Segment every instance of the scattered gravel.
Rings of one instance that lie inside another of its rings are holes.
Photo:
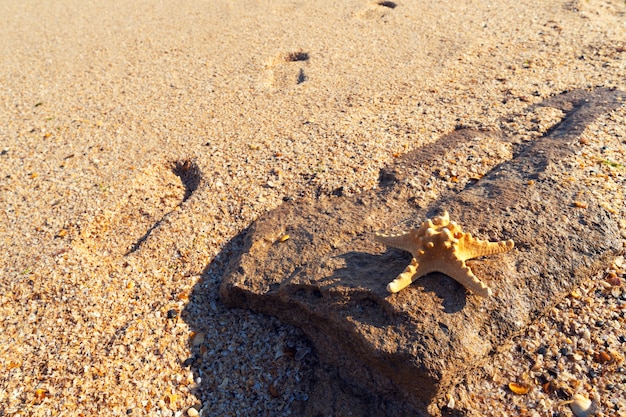
[[[568,416],[575,415],[620,416],[626,414],[626,344],[626,262],[623,253],[606,270],[603,275],[587,282],[580,288],[575,288],[569,296],[527,329],[481,368],[481,372],[468,376],[463,384],[457,386],[447,397],[448,404],[440,405],[464,410],[470,415],[495,415],[499,412],[508,415],[543,416],[547,415]],[[615,161],[626,161],[626,140],[616,141],[615,138],[626,138],[626,128],[624,124],[609,127],[612,120],[625,120],[626,109],[623,107],[599,119],[587,129],[576,146],[580,149],[572,162],[585,167],[586,178],[570,178],[567,172],[555,173],[561,181],[583,181],[594,186],[606,210],[619,216],[621,233],[624,238],[623,247],[626,247],[626,166]],[[521,396],[509,387],[512,382],[528,388]],[[584,209],[584,195],[580,205],[570,203],[575,210]]]

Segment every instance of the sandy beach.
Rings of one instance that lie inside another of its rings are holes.
[[[224,267],[240,243],[238,236],[257,218],[287,200],[357,194],[378,187],[380,169],[401,156],[464,126],[529,142],[543,135],[566,116],[562,111],[537,104],[569,90],[626,89],[626,2],[618,0],[542,1],[367,2],[362,0],[305,2],[293,0],[232,2],[216,0],[109,2],[4,0],[0,5],[0,409],[0,416],[194,416],[293,416],[309,399],[317,358],[300,330],[268,317],[223,306],[217,293]],[[493,357],[490,366],[465,379],[441,403],[441,408],[469,416],[531,415],[574,415],[568,402],[576,393],[592,400],[598,416],[625,416],[626,358],[626,265],[623,256],[606,265],[605,275],[590,280]],[[590,181],[626,237],[626,104],[588,125],[576,163],[587,164],[589,176],[571,181]],[[458,186],[511,157],[515,149],[497,139],[479,142],[481,161],[441,160],[441,173],[431,192]],[[541,386],[545,369],[557,369],[557,387]],[[531,391],[519,396],[508,387],[511,382],[527,384]]]

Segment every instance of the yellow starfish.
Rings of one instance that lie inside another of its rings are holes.
[[[442,216],[437,216],[422,223],[418,229],[413,229],[406,234],[393,236],[381,235],[376,235],[376,240],[386,245],[410,252],[413,256],[411,262],[403,272],[387,286],[387,290],[392,293],[396,293],[411,284],[414,280],[431,272],[441,272],[451,277],[473,292],[483,297],[491,296],[491,289],[479,280],[464,262],[469,259],[505,252],[513,248],[514,242],[510,240],[495,242],[491,242],[474,238],[470,233],[464,233],[456,222],[450,222],[447,210]]]

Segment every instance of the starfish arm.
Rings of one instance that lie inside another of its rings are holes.
[[[407,233],[402,235],[385,235],[375,234],[375,240],[389,247],[392,247],[406,251],[412,253],[415,257],[415,253],[413,253],[416,247],[416,241],[412,238],[411,233]]]
[[[472,272],[470,268],[466,265],[464,261],[460,261],[456,263],[448,263],[440,265],[439,271],[447,275],[455,280],[472,292],[484,298],[490,297],[492,293],[491,289],[478,279]]]
[[[412,283],[418,266],[416,258],[412,258],[411,262],[400,275],[392,281],[387,285],[387,291],[391,293],[396,293],[403,289]]]
[[[470,233],[466,233],[458,244],[457,255],[459,259],[464,261],[469,259],[501,253],[511,250],[514,246],[514,242],[510,240],[494,242],[479,239],[472,237]]]

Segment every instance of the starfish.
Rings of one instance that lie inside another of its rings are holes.
[[[449,220],[449,215],[446,210],[443,215],[424,221],[418,229],[412,229],[406,234],[390,236],[386,235],[376,235],[376,240],[386,245],[410,252],[413,256],[411,262],[401,274],[387,285],[387,290],[391,293],[395,293],[405,288],[418,278],[433,272],[440,272],[449,276],[479,296],[488,297],[492,295],[491,289],[478,279],[464,262],[469,259],[506,252],[513,248],[514,242],[510,240],[495,242],[486,241],[472,237],[470,233],[464,233],[458,224]]]

